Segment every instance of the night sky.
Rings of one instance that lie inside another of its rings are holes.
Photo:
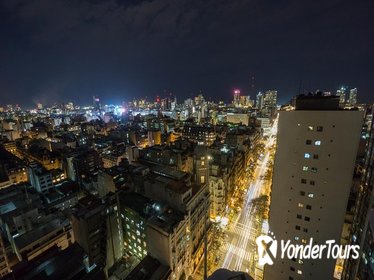
[[[304,91],[335,90],[342,85],[358,88],[359,101],[374,101],[374,0],[313,1],[299,0],[288,1],[276,0],[155,0],[151,1],[129,0],[120,1],[78,0],[0,0],[0,105],[16,103],[32,107],[37,101],[48,104],[71,101],[81,104],[90,104],[94,95],[99,95],[105,104],[146,96],[151,100],[158,95],[163,96],[165,92],[173,92],[179,101],[195,95],[201,90],[208,99],[230,101],[233,88],[240,88],[244,94],[255,95],[251,90],[251,77],[255,76],[255,91],[271,89],[277,89],[282,102],[299,92],[300,83]]]

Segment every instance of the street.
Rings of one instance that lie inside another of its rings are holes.
[[[266,172],[269,159],[271,152],[271,148],[274,143],[277,130],[277,121],[275,121],[272,128],[266,144],[265,145],[265,152],[263,157],[257,163],[253,179],[248,188],[242,209],[235,220],[229,225],[226,231],[226,239],[223,246],[220,251],[223,257],[222,262],[219,266],[230,270],[243,271],[247,272],[256,279],[262,279],[262,275],[257,275],[259,269],[256,269],[257,251],[255,244],[255,240],[262,228],[262,221],[261,221],[253,215],[254,207],[252,200],[264,194],[265,194],[263,178]]]

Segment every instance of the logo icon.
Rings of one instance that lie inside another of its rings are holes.
[[[266,235],[262,235],[258,237],[257,236],[256,241],[259,258],[259,265],[263,265],[267,264],[271,265],[273,264],[276,257],[277,251],[277,241],[271,237]]]

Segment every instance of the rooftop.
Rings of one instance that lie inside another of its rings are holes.
[[[176,170],[166,166],[152,166],[152,172],[156,174],[160,175],[173,179],[178,180],[182,180],[188,176],[188,174],[184,172]]]
[[[148,255],[139,263],[125,279],[126,280],[162,280],[167,279],[170,274],[170,268],[167,266],[163,265],[156,259],[155,259]]]
[[[171,233],[176,226],[184,219],[183,214],[171,208],[167,208],[165,211],[157,216],[153,216],[149,221],[149,224],[157,227],[168,233]]]
[[[129,208],[138,213],[140,216],[145,217],[149,216],[146,211],[146,207],[152,203],[149,199],[137,193],[132,192],[130,193],[124,192],[120,192],[119,194],[119,198],[121,206],[124,206]]]
[[[48,234],[69,224],[69,220],[61,220],[61,218],[57,217],[55,217],[46,223],[41,225],[38,227],[34,229],[15,238],[14,241],[18,249],[21,249],[36,241],[40,239],[44,236]]]

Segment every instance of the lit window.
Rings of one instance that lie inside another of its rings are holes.
[[[294,240],[298,241],[300,239],[298,238],[300,237],[296,236],[295,235]]]
[[[298,262],[299,264],[303,264],[303,260],[299,259]]]
[[[307,241],[306,239],[302,239],[301,241],[304,245],[305,243],[306,245]]]
[[[297,274],[302,275],[302,271],[301,270],[297,270]]]
[[[311,153],[305,153],[304,156],[304,158],[308,158],[309,159],[311,155],[309,154]]]
[[[313,131],[314,130],[314,126],[308,126],[308,131]]]
[[[315,147],[316,146],[320,146],[321,145],[321,141],[319,140],[318,140],[314,142]]]
[[[312,193],[308,193],[308,197],[311,198],[315,197],[314,196],[314,194]]]
[[[307,166],[303,166],[303,171],[308,171],[309,167]]]
[[[298,203],[298,207],[301,208],[305,207],[304,206],[303,203]]]
[[[205,177],[206,176],[202,175],[200,180],[203,185],[205,182]]]

